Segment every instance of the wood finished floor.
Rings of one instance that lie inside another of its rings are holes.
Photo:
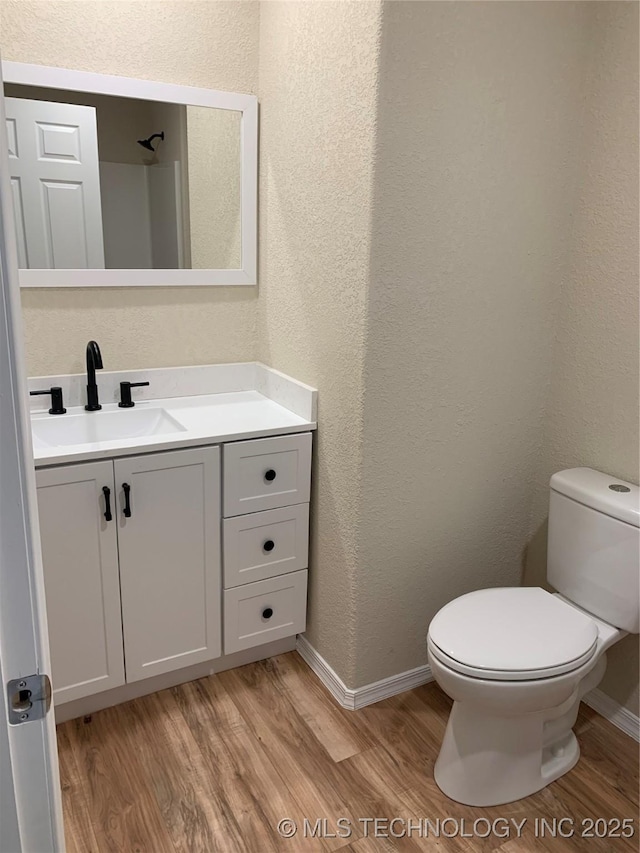
[[[187,684],[96,713],[88,724],[80,718],[57,727],[68,853],[115,851],[159,853],[214,853],[337,850],[354,853],[416,850],[517,853],[524,851],[589,852],[638,850],[638,745],[583,704],[576,729],[583,755],[575,770],[527,800],[490,809],[463,807],[444,798],[433,781],[432,771],[451,703],[433,683],[354,712],[340,709],[295,652],[291,653]],[[429,838],[374,838],[372,825],[367,838],[360,818],[465,819],[468,834],[476,818],[527,819],[519,839],[513,826],[509,836]],[[634,818],[634,838],[535,838],[535,819],[568,818],[578,826],[584,818]],[[301,828],[293,839],[282,838],[275,829],[282,818],[291,818],[302,828],[304,819],[327,818],[330,831],[341,816],[353,822],[351,838],[303,838]]]

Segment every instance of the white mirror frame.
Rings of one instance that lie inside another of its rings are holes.
[[[145,80],[2,60],[2,74],[5,83],[10,83],[171,103],[216,108],[241,112],[241,269],[144,269],[20,269],[20,287],[95,287],[257,285],[257,172],[258,150],[258,102],[256,96]]]

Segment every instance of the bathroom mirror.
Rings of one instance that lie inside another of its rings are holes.
[[[254,96],[11,62],[2,62],[10,169],[22,287],[55,287],[256,284],[257,162],[257,100]]]

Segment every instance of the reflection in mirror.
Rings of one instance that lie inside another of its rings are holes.
[[[5,83],[5,91],[11,177],[21,269],[238,269],[241,265],[241,112],[237,111],[60,90]]]

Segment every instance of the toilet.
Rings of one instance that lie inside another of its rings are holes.
[[[569,771],[579,759],[579,746],[573,730],[581,698],[601,681],[606,667],[606,650],[627,634],[640,632],[640,488],[588,468],[576,468],[553,474],[550,486],[547,578],[555,593],[534,587],[481,589],[462,596],[445,605],[431,621],[427,639],[428,658],[435,681],[454,701],[433,775],[438,786],[451,799],[471,806],[494,806],[527,797]]]

